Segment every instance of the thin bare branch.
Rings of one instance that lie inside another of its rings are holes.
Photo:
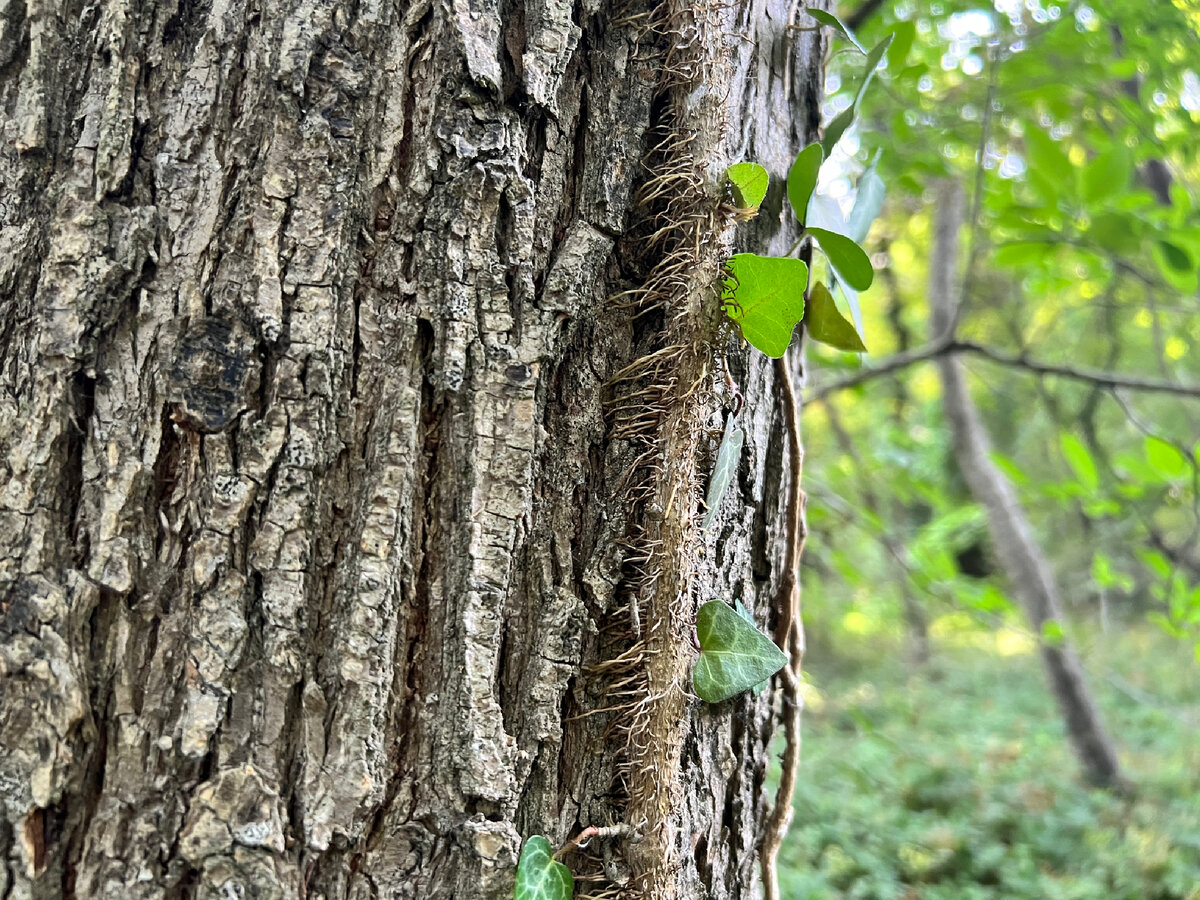
[[[951,337],[935,340],[924,346],[888,357],[875,366],[817,388],[805,397],[805,402],[820,401],[831,394],[855,387],[880,377],[894,375],[916,364],[937,359],[952,353],[967,353],[977,355],[996,363],[1042,376],[1060,377],[1112,390],[1122,389],[1200,399],[1200,385],[1183,383],[1094,369],[1044,362],[1022,354],[1013,354],[971,341]]]

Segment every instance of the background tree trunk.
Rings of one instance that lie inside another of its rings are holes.
[[[986,512],[990,531],[1001,566],[1027,616],[1031,630],[1037,638],[1049,687],[1061,711],[1068,736],[1087,781],[1101,787],[1122,787],[1124,783],[1114,745],[1096,707],[1079,660],[1065,638],[1055,642],[1043,636],[1046,623],[1063,621],[1061,599],[1048,562],[1033,538],[1032,529],[1011,483],[991,460],[991,442],[968,389],[963,365],[957,354],[944,354],[937,359],[944,393],[944,411],[951,430],[958,466],[973,496]],[[957,286],[958,234],[964,222],[963,193],[957,181],[945,181],[938,185],[933,253],[930,262],[931,331],[935,340],[952,332],[959,292]]]
[[[818,33],[791,31],[783,0],[711,5],[477,0],[100,0],[0,0],[0,661],[0,897],[506,897],[523,836],[542,832],[559,844],[585,826],[628,822],[636,835],[569,855],[581,896],[752,897],[772,718],[771,692],[708,708],[688,696],[693,610],[706,598],[742,599],[766,628],[783,555],[784,445],[770,367],[735,346],[711,288],[732,232],[720,178],[729,160],[756,158],[779,177],[819,123],[822,45]],[[719,528],[701,534],[695,512],[730,397],[724,364],[746,397],[747,450]],[[754,237],[756,250],[781,253],[790,245],[777,183]]]

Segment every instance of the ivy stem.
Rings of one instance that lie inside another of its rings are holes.
[[[808,235],[803,229],[802,227],[800,235],[785,255],[785,257],[791,257],[799,248]]]
[[[554,853],[553,859],[557,861],[562,856],[576,849],[584,849],[592,838],[598,837],[604,839],[628,836],[634,833],[633,828],[625,822],[610,826],[589,826],[585,828],[575,837],[570,840]]]
[[[782,409],[791,448],[789,464],[790,488],[787,511],[785,563],[776,599],[776,607],[779,617],[775,636],[776,642],[789,658],[788,664],[780,671],[786,744],[781,763],[781,775],[773,806],[767,820],[761,855],[765,900],[780,900],[777,872],[777,856],[793,816],[792,802],[800,761],[801,668],[804,650],[804,639],[801,621],[799,567],[807,533],[805,514],[806,495],[802,489],[803,459],[804,453],[800,430],[799,407],[790,368],[786,356],[775,360],[774,369],[783,397]]]

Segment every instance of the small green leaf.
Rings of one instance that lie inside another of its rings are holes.
[[[797,156],[789,171],[787,182],[787,192],[789,200],[795,214],[802,225],[805,223],[809,201],[817,182],[819,170],[824,158],[824,153],[819,143],[814,143],[804,148]]]
[[[553,848],[544,836],[536,835],[527,839],[518,862],[514,900],[572,900],[574,884],[573,876],[567,867],[553,859]]]
[[[1043,640],[1046,644],[1053,647],[1058,646],[1062,646],[1065,640],[1065,633],[1060,623],[1052,619],[1044,621],[1041,631]]]
[[[1128,149],[1118,145],[1098,155],[1088,163],[1083,172],[1083,195],[1085,200],[1090,203],[1126,189],[1132,172],[1132,155]]]
[[[769,176],[765,168],[753,162],[741,162],[729,167],[727,173],[735,201],[741,209],[755,210],[760,206],[767,192]]]
[[[837,142],[854,121],[857,107],[873,77],[880,61],[895,37],[894,33],[888,35],[867,54],[864,77],[850,106],[837,115],[827,126],[821,142],[826,158],[830,155]]]
[[[769,356],[782,357],[790,343],[794,327],[804,315],[804,293],[807,286],[808,268],[803,261],[791,258],[758,256],[754,254],[735,254],[727,265],[731,276],[725,280],[723,300],[728,314],[739,326],[745,340]]]
[[[754,619],[752,613],[747,609],[743,603],[739,600],[736,604],[735,608],[738,614],[753,627],[757,628],[757,624]],[[754,696],[760,695],[766,688],[769,684],[769,677],[752,687],[751,691]]]
[[[697,618],[697,634],[702,650],[694,671],[693,680],[696,694],[706,702],[718,703],[751,688],[769,678],[787,663],[787,657],[771,640],[722,601],[710,601],[700,608]]]
[[[836,30],[858,50],[863,54],[867,52],[849,28],[836,15],[820,9],[805,9],[808,14],[819,22]]]
[[[852,102],[850,106],[840,112],[826,127],[821,143],[826,156],[831,154],[838,141],[855,119],[857,104]]]
[[[1163,253],[1163,258],[1170,267],[1178,271],[1186,272],[1192,270],[1192,264],[1189,255],[1182,249],[1176,245],[1164,240],[1158,242]]]
[[[866,352],[866,347],[854,326],[842,316],[828,288],[823,284],[818,282],[812,288],[809,295],[805,321],[807,333],[814,339],[839,349],[855,352]]]
[[[1072,193],[1075,183],[1074,169],[1062,144],[1047,134],[1033,120],[1025,123],[1025,154],[1030,165],[1028,176],[1032,185],[1037,187],[1045,201],[1055,205],[1062,194]]]
[[[824,229],[809,228],[807,232],[813,236],[842,280],[852,288],[862,291],[870,287],[873,280],[873,269],[866,253],[851,238]]]
[[[1151,249],[1159,270],[1170,285],[1182,293],[1192,294],[1198,289],[1197,269],[1188,253],[1176,244],[1165,240],[1160,239],[1153,242]]]
[[[702,522],[702,530],[708,530],[715,520],[720,504],[736,472],[744,440],[744,431],[737,427],[735,415],[730,415],[726,422],[724,433],[719,449],[705,500],[706,513]]]
[[[1188,473],[1190,466],[1188,459],[1174,446],[1166,441],[1154,436],[1146,436],[1144,444],[1144,449],[1146,460],[1155,471],[1166,480],[1173,480],[1181,478]]]
[[[1080,439],[1068,432],[1063,432],[1060,436],[1060,444],[1063,454],[1080,484],[1090,493],[1095,493],[1099,485],[1099,481],[1096,467],[1091,455],[1087,448]]]
[[[893,71],[898,71],[904,67],[916,36],[916,24],[911,19],[896,23],[895,39],[888,51],[888,68]]]
[[[854,204],[850,213],[847,226],[848,236],[857,243],[861,244],[867,237],[870,227],[881,211],[886,191],[885,184],[877,172],[877,165],[879,153],[859,178]]]

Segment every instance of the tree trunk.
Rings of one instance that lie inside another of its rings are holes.
[[[742,599],[768,632],[784,554],[785,446],[771,367],[736,345],[713,289],[733,232],[720,178],[729,161],[758,158],[778,179],[819,122],[821,35],[791,30],[783,1],[649,5],[584,2],[257,0],[0,0],[0,481],[0,897],[324,897],[509,897],[522,838],[541,832],[559,845],[586,826],[628,823],[633,833],[568,854],[581,897],[753,897],[773,722],[772,692],[709,708],[689,696],[694,609],[707,598]],[[697,511],[725,410],[735,403],[724,370],[745,394],[746,451],[718,528],[701,533]],[[753,239],[757,251],[781,253],[791,244],[777,183]]]
[[[1042,660],[1052,693],[1062,713],[1069,739],[1089,783],[1104,787],[1120,787],[1124,784],[1115,750],[1096,707],[1079,661],[1066,640],[1052,641],[1043,637],[1045,623],[1062,620],[1060,594],[1049,565],[1033,537],[1031,527],[1011,483],[991,460],[991,442],[968,389],[961,359],[955,354],[944,354],[937,359],[944,391],[944,411],[951,429],[958,466],[974,498],[984,507],[998,558],[1038,640]],[[930,263],[931,330],[935,340],[954,328],[958,293],[956,284],[958,234],[964,220],[962,189],[956,181],[946,181],[938,186],[933,254]]]

